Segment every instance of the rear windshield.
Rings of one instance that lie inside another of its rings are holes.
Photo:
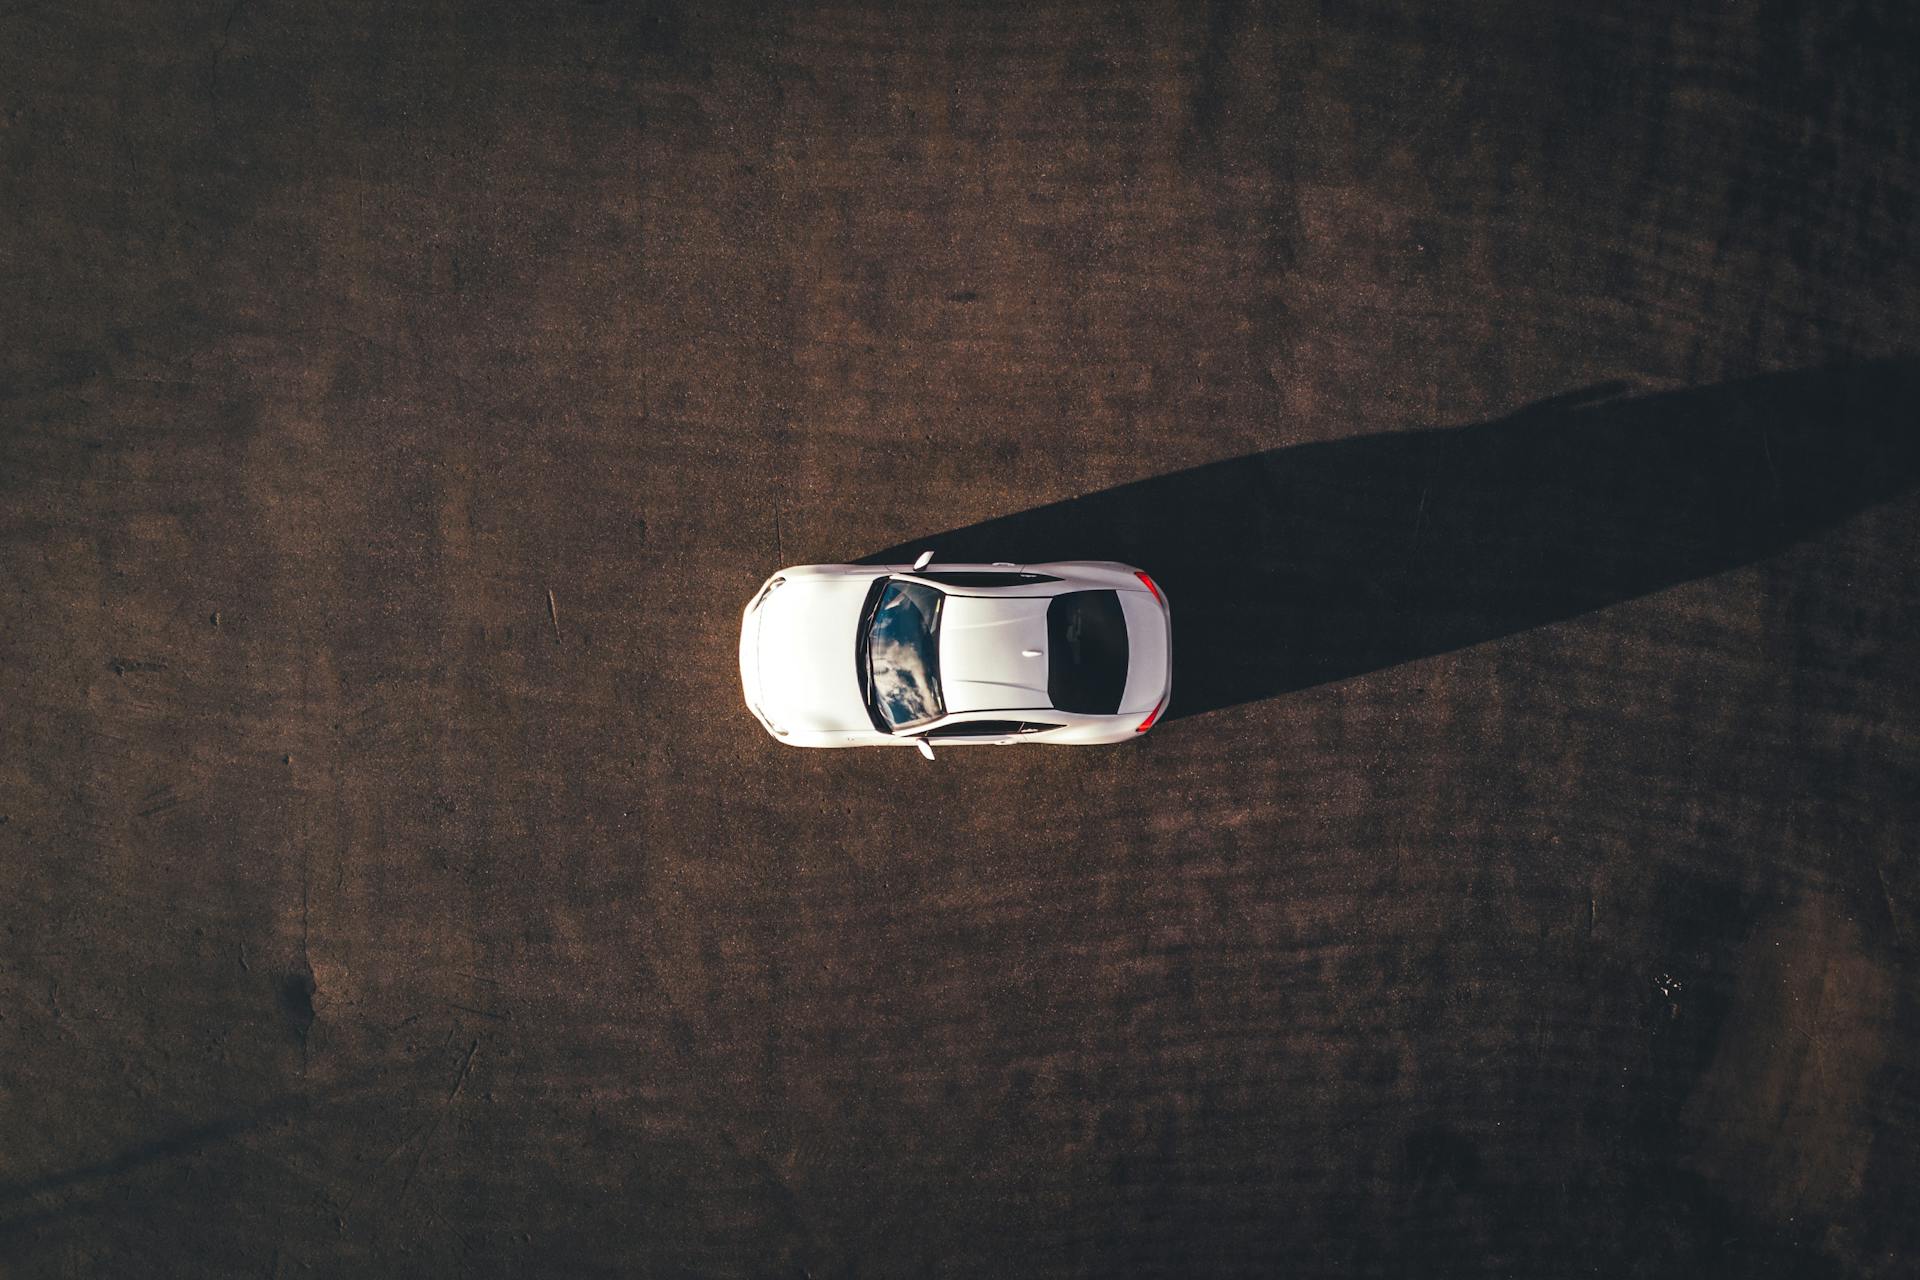
[[[1128,647],[1126,626],[1118,594],[1110,590],[1071,592],[1054,598],[1048,610],[1049,658],[1048,694],[1055,708],[1083,714],[1113,714],[1118,711],[1128,671]]]

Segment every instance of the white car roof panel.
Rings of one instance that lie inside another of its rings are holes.
[[[948,713],[1049,707],[1046,616],[1050,598],[1042,596],[974,596],[950,594],[943,605],[940,626],[940,680]]]

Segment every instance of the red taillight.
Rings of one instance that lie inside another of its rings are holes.
[[[1164,604],[1164,599],[1156,585],[1144,571],[1136,571],[1136,575],[1140,580],[1154,596],[1156,600]],[[1143,729],[1148,726],[1142,725]]]
[[[1164,704],[1157,705],[1137,727],[1135,732],[1145,732],[1154,724]]]

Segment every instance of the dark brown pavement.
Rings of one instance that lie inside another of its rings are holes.
[[[1911,1276],[1920,1264],[1920,583],[1914,432],[1920,400],[1920,12],[1905,3],[1297,6],[102,3],[8,0],[0,31],[0,1275],[916,1276],[921,1275]],[[801,753],[772,742],[740,704],[738,611],[774,568],[971,539],[1103,541],[1169,576],[1182,672],[1171,721],[1120,749]]]

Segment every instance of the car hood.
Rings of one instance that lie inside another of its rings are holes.
[[[1048,707],[1047,610],[1050,600],[1045,597],[974,597],[949,594],[942,608],[939,633],[940,679],[948,713]]]
[[[768,594],[758,609],[750,613],[743,628],[742,657],[743,683],[750,700],[757,698],[759,710],[773,726],[790,731],[850,731],[872,729],[862,701],[856,665],[856,637],[861,609],[871,584],[871,578],[795,578]]]

